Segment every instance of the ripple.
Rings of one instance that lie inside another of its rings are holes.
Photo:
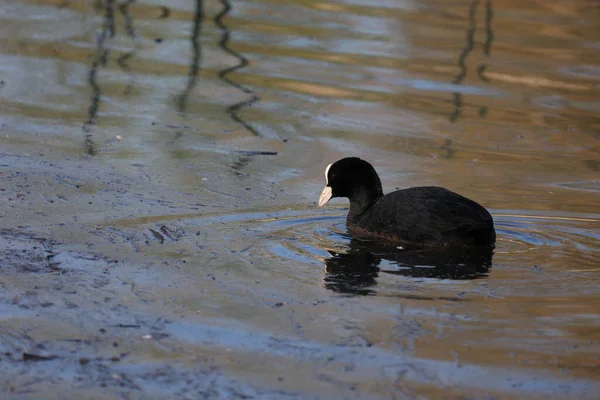
[[[354,240],[346,233],[344,208],[320,210],[287,208],[278,210],[229,214],[201,218],[202,226],[218,222],[220,235],[226,234],[222,230],[236,230],[240,226],[258,242],[254,244],[253,257],[276,260],[268,264],[272,269],[295,267],[299,265],[313,266],[324,266],[324,285],[327,289],[350,294],[375,294],[379,276],[383,274],[423,280],[431,279],[468,280],[487,277],[493,267],[492,259],[493,255],[490,251],[468,253],[451,251],[409,251],[379,246]],[[592,265],[599,253],[598,242],[600,229],[600,217],[574,214],[564,215],[508,210],[494,211],[498,240],[494,253],[503,260],[509,259],[515,263],[520,259],[529,263],[528,254],[536,255],[541,249],[550,249],[553,256],[574,256],[584,265]]]
[[[315,281],[315,267],[322,268],[322,284],[326,289],[345,294],[359,295],[392,294],[405,291],[406,282],[433,282],[484,279],[498,267],[518,269],[527,266],[547,265],[552,260],[562,268],[566,265],[577,265],[577,270],[592,271],[600,252],[600,219],[597,215],[564,214],[515,210],[492,210],[497,232],[496,248],[468,252],[452,250],[406,250],[355,240],[347,233],[345,223],[346,208],[315,209],[304,206],[294,206],[242,212],[209,214],[201,217],[194,215],[176,215],[152,218],[153,229],[169,220],[186,225],[181,231],[189,230],[190,226],[202,234],[202,248],[224,249],[234,259],[246,260],[264,273],[286,276],[294,281]],[[133,221],[123,221],[126,225],[131,226]]]
[[[494,215],[496,223],[496,228],[498,235],[498,241],[496,247],[496,253],[517,253],[531,251],[544,247],[553,247],[554,254],[567,253],[571,249],[579,249],[579,256],[592,262],[600,249],[598,248],[600,220],[597,216],[591,216],[572,214],[563,216],[540,213],[521,213],[503,210]]]
[[[593,65],[576,65],[574,66],[570,66],[563,69],[563,72],[567,74],[574,75],[579,77],[596,79],[600,79],[600,67]]]

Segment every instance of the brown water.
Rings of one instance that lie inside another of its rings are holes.
[[[0,387],[4,398],[515,398],[599,398],[600,388],[600,10],[597,1],[411,1],[407,0],[177,1],[4,0],[0,5],[0,175],[2,270],[0,277]],[[499,239],[491,261],[449,270],[434,260],[370,252],[350,240],[345,231],[346,204],[342,199],[320,210],[316,206],[326,164],[351,154],[370,160],[380,173],[386,193],[398,187],[441,185],[475,199],[493,212]]]

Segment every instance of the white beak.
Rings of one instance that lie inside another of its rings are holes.
[[[323,206],[331,199],[332,195],[332,188],[326,185],[321,193],[318,204],[319,208]]]

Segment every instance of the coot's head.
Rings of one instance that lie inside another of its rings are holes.
[[[331,198],[338,197],[347,197],[352,201],[369,204],[383,195],[381,182],[375,170],[371,164],[359,158],[353,157],[349,157],[337,161],[327,166],[325,171],[326,185],[321,194],[318,205],[320,207],[326,204]]]

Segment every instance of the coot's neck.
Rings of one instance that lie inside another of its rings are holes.
[[[381,190],[376,188],[368,188],[364,186],[359,186],[354,189],[348,197],[350,201],[350,207],[347,220],[353,222],[364,214],[382,195]]]

